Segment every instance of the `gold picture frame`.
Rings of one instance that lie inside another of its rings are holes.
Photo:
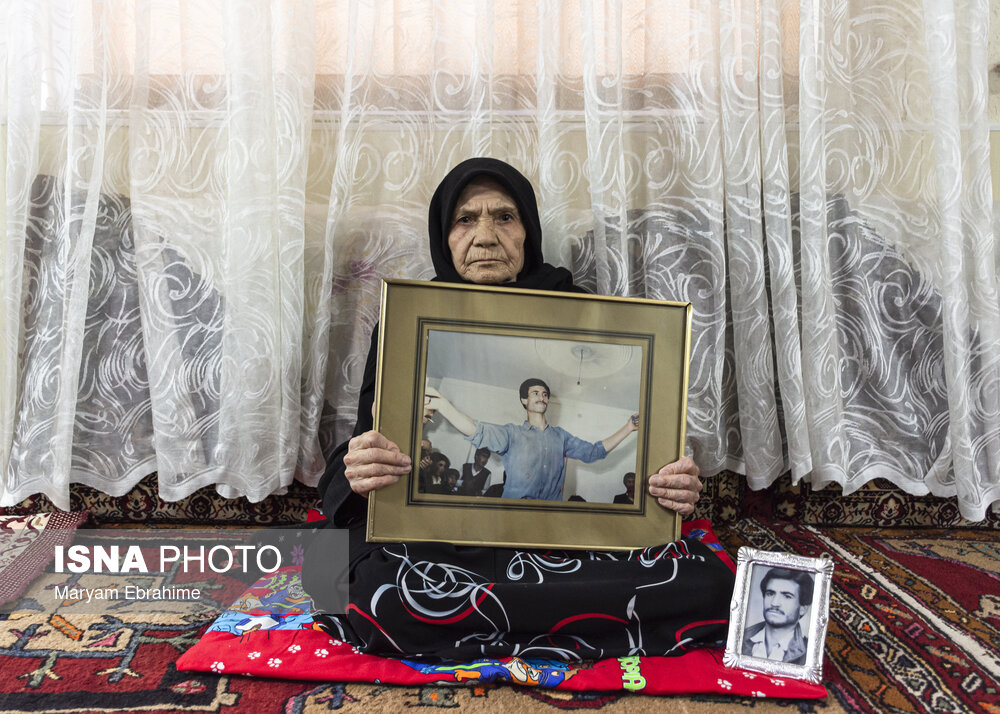
[[[539,548],[627,550],[678,540],[681,517],[661,507],[648,492],[648,476],[684,453],[692,307],[689,303],[402,280],[383,280],[374,420],[375,428],[410,456],[416,468],[396,483],[370,494],[367,537],[372,542],[444,541],[456,544]],[[529,408],[520,383],[530,377],[544,381],[531,398],[547,400],[530,408],[546,417],[540,431],[576,458],[565,458],[555,446],[544,459],[547,446],[537,444],[525,419]],[[490,485],[496,487],[502,477],[505,496],[477,492],[472,470],[482,467],[473,454],[490,443]],[[468,438],[449,419],[453,413],[466,414],[476,431]],[[469,463],[471,475],[458,481],[441,462]],[[420,453],[423,438],[431,439],[434,457]],[[635,473],[633,501],[628,503],[628,474]],[[534,472],[548,469],[546,478]]]

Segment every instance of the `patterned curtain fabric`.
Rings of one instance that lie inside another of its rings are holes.
[[[82,3],[6,1],[2,13],[3,240],[0,244],[0,459],[6,505],[41,491],[65,509],[71,481],[119,495],[155,469],[163,498],[176,500],[207,484],[255,502],[299,479],[313,484],[323,469],[323,449],[349,432],[382,277],[428,278],[425,211],[434,186],[452,165],[469,156],[492,155],[520,167],[537,188],[549,261],[571,268],[580,283],[600,293],[691,301],[695,314],[687,445],[706,474],[734,468],[760,489],[787,471],[818,486],[837,482],[848,492],[879,476],[914,494],[956,495],[962,515],[977,521],[1000,495],[1000,328],[987,121],[987,0],[789,2],[784,0],[570,2],[213,0]]]

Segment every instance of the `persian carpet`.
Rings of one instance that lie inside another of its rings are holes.
[[[743,545],[816,557],[828,552],[835,562],[823,681],[832,700],[849,711],[882,712],[1000,712],[1000,534],[990,529],[830,528],[745,520],[731,529],[723,540],[730,548]]]
[[[73,531],[88,518],[87,512],[57,512],[28,515],[10,515],[0,516],[0,605],[18,598],[36,577],[40,575],[52,559],[55,546],[68,544],[72,539]]]
[[[747,519],[718,534],[731,554],[741,545],[813,556],[830,553],[835,563],[824,671],[827,700],[768,700],[718,695],[665,697],[616,693],[547,691],[506,686],[461,687],[433,685],[387,686],[376,683],[295,682],[204,672],[177,672],[175,661],[199,640],[210,620],[201,614],[119,617],[104,615],[78,616],[50,614],[0,620],[0,711],[9,712],[309,712],[396,712],[414,707],[441,707],[468,713],[600,710],[604,712],[733,712],[751,710],[762,712],[1000,712],[1000,537],[995,530],[825,528]]]

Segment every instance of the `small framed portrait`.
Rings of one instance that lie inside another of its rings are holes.
[[[690,304],[647,300],[397,280],[383,282],[375,413],[375,427],[410,456],[416,468],[395,485],[375,491],[369,499],[368,539],[372,541],[429,540],[455,543],[550,548],[631,549],[677,540],[681,518],[661,507],[647,492],[648,476],[683,454],[691,312]]]
[[[766,551],[743,547],[738,552],[736,583],[731,607],[732,613],[724,659],[726,665],[819,683],[822,673],[823,650],[829,616],[830,589],[834,565],[831,558],[812,558],[791,554]]]

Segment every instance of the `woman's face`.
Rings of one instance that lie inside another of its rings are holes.
[[[524,245],[526,234],[515,201],[495,182],[485,179],[474,179],[464,189],[458,199],[448,235],[448,241],[454,267],[462,279],[479,284],[499,284],[514,281],[524,264]]]

